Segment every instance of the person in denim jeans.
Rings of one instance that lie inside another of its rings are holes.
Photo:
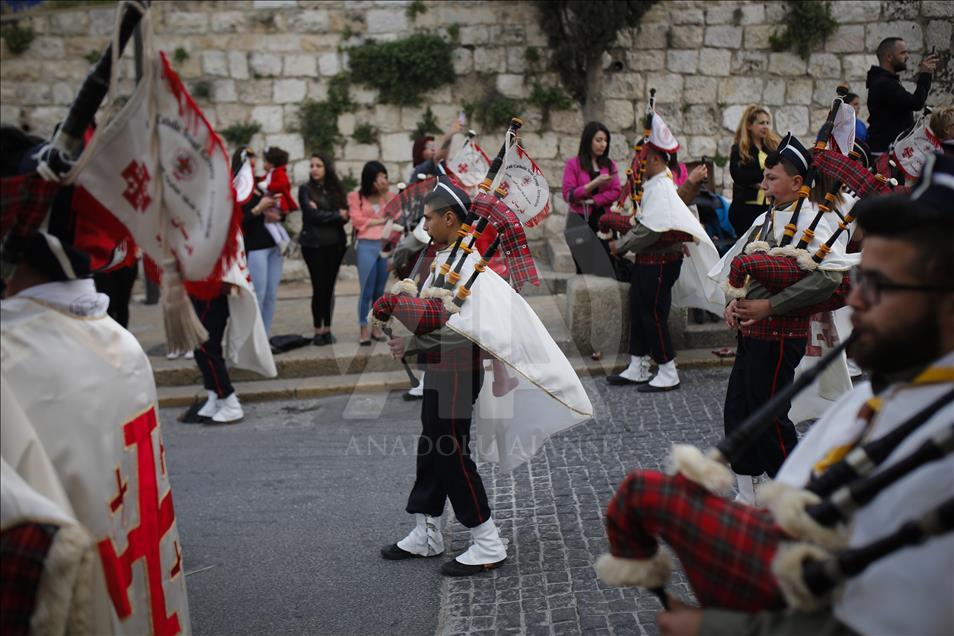
[[[242,230],[245,242],[248,266],[256,296],[262,316],[266,332],[271,335],[271,325],[274,314],[282,267],[282,257],[281,250],[265,226],[267,211],[274,209],[277,202],[271,196],[263,196],[258,190],[254,189],[250,200],[243,205],[243,215]],[[251,162],[254,171],[255,154],[250,148],[235,151],[232,160],[234,165],[238,161],[243,150]]]
[[[378,329],[370,334],[368,326],[368,314],[372,305],[383,294],[388,275],[387,260],[381,253],[385,227],[389,220],[384,211],[386,204],[394,195],[389,190],[388,174],[386,169],[379,161],[370,161],[363,167],[359,191],[349,193],[347,198],[350,218],[357,236],[356,249],[360,286],[358,313],[361,346],[370,346],[372,338],[379,341],[384,341],[385,337]]]

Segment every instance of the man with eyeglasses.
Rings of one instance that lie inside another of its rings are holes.
[[[658,586],[668,578],[669,559],[659,543],[665,541],[680,558],[701,610],[670,598],[670,608],[656,619],[664,636],[751,634],[954,634],[950,600],[954,586],[954,551],[950,535],[891,553],[852,578],[835,594],[833,604],[811,614],[782,609],[793,603],[776,582],[785,569],[777,558],[782,546],[794,540],[823,545],[818,535],[785,522],[781,498],[769,499],[768,511],[725,499],[680,476],[637,470],[628,475],[607,508],[607,528],[610,550],[597,564],[598,575],[609,584]],[[905,437],[871,474],[880,474],[906,458],[923,443],[951,427],[954,416],[949,400],[954,393],[954,212],[954,159],[931,155],[911,196],[893,195],[862,200],[857,205],[858,223],[865,233],[864,250],[849,300],[857,341],[853,351],[858,363],[870,372],[871,381],[859,384],[831,407],[797,445],[779,470],[773,490],[794,495],[860,444],[885,437],[913,417],[923,415],[923,422]],[[895,480],[867,505],[860,505],[841,535],[849,548],[866,545],[896,531],[902,524],[935,508],[954,491],[954,458],[949,454]]]

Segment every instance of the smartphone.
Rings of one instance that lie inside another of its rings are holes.
[[[462,126],[466,124],[466,116],[464,112],[460,110],[459,114],[458,119],[459,122]]]

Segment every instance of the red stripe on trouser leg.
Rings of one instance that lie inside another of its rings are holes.
[[[783,336],[779,341],[779,355],[774,373],[772,386],[769,398],[774,397],[776,390],[778,377],[784,357],[784,346],[785,340]],[[787,456],[787,452],[782,435],[780,426],[778,420],[774,419],[774,427],[783,458]]]
[[[658,308],[659,298],[663,282],[663,269],[664,265],[660,263],[657,281],[657,288],[653,306],[653,316],[656,324],[657,334],[659,338],[660,346],[660,351],[663,356],[671,360],[673,356],[670,356],[665,344],[662,328],[658,313]]]
[[[750,611],[782,608],[785,604],[771,571],[771,562],[780,541],[788,539],[785,533],[776,525],[769,512],[726,500],[711,493],[680,475],[670,476],[654,471],[634,471],[626,477],[608,506],[606,524],[611,553],[620,558],[647,559],[655,554],[662,540],[677,554],[701,606]]]
[[[457,409],[459,376],[454,373],[453,380],[453,386],[451,408],[452,433],[459,459],[461,471],[464,477],[470,491],[479,525],[485,521],[481,513],[481,509],[476,491],[467,470],[464,454],[461,443],[461,439],[456,430],[457,418]]]

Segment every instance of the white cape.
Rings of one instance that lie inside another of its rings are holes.
[[[155,632],[151,607],[162,603],[169,627],[176,621],[182,634],[191,632],[180,541],[174,514],[171,489],[156,408],[156,390],[150,363],[135,337],[108,316],[79,316],[49,301],[55,295],[46,293],[46,299],[15,296],[0,303],[0,356],[2,387],[1,456],[30,486],[74,517],[89,532],[99,549],[90,589],[93,605],[93,634],[143,634]],[[129,602],[129,614],[122,617],[108,592],[107,576]],[[124,584],[122,570],[128,559],[133,578]],[[145,577],[147,566],[158,578],[158,585]],[[140,540],[133,547],[128,537],[138,530]]]
[[[226,356],[232,366],[253,371],[267,377],[277,377],[277,371],[269,342],[253,288],[241,234],[238,235],[239,249],[238,257],[224,276],[223,281],[233,286],[228,296],[229,320],[226,333]]]
[[[695,307],[721,315],[725,306],[724,291],[706,275],[719,260],[718,251],[697,218],[679,197],[674,183],[667,173],[659,173],[645,183],[643,198],[637,217],[638,222],[657,233],[672,230],[686,232],[697,240],[685,244],[688,258],[684,259],[679,277],[672,289],[672,305],[678,307]]]
[[[486,382],[475,404],[476,455],[478,460],[498,463],[503,470],[512,470],[531,458],[551,436],[592,418],[593,408],[576,372],[530,306],[498,275],[488,268],[477,277],[470,297],[464,302],[460,312],[451,316],[447,323],[449,329],[464,336],[506,365],[507,374],[519,384],[503,396],[495,396],[490,382]],[[478,256],[470,254],[463,268],[461,282],[468,280]],[[438,269],[450,254],[445,249],[436,259]],[[433,273],[425,284],[425,288],[430,285]]]
[[[954,536],[949,533],[919,545],[899,550],[877,561],[845,584],[836,598],[833,607],[835,617],[857,632],[864,634],[954,634],[954,613],[950,610],[954,593]],[[855,513],[850,529],[849,547],[854,548],[867,544],[895,531],[906,521],[917,518],[949,498],[954,490],[954,457],[950,456],[928,463],[900,479]],[[813,466],[831,450],[852,443],[864,430],[865,422],[857,417],[858,411],[871,394],[870,383],[863,383],[847,394],[826,413],[799,442],[778,473],[775,480],[800,488],[805,487]],[[867,439],[878,439],[951,389],[954,383],[948,381],[918,386],[895,385],[880,393],[884,405],[875,417]],[[929,438],[951,427],[951,408],[942,409],[899,444],[875,472],[880,472],[912,453]],[[949,353],[934,364],[950,371],[954,366],[954,353]]]

